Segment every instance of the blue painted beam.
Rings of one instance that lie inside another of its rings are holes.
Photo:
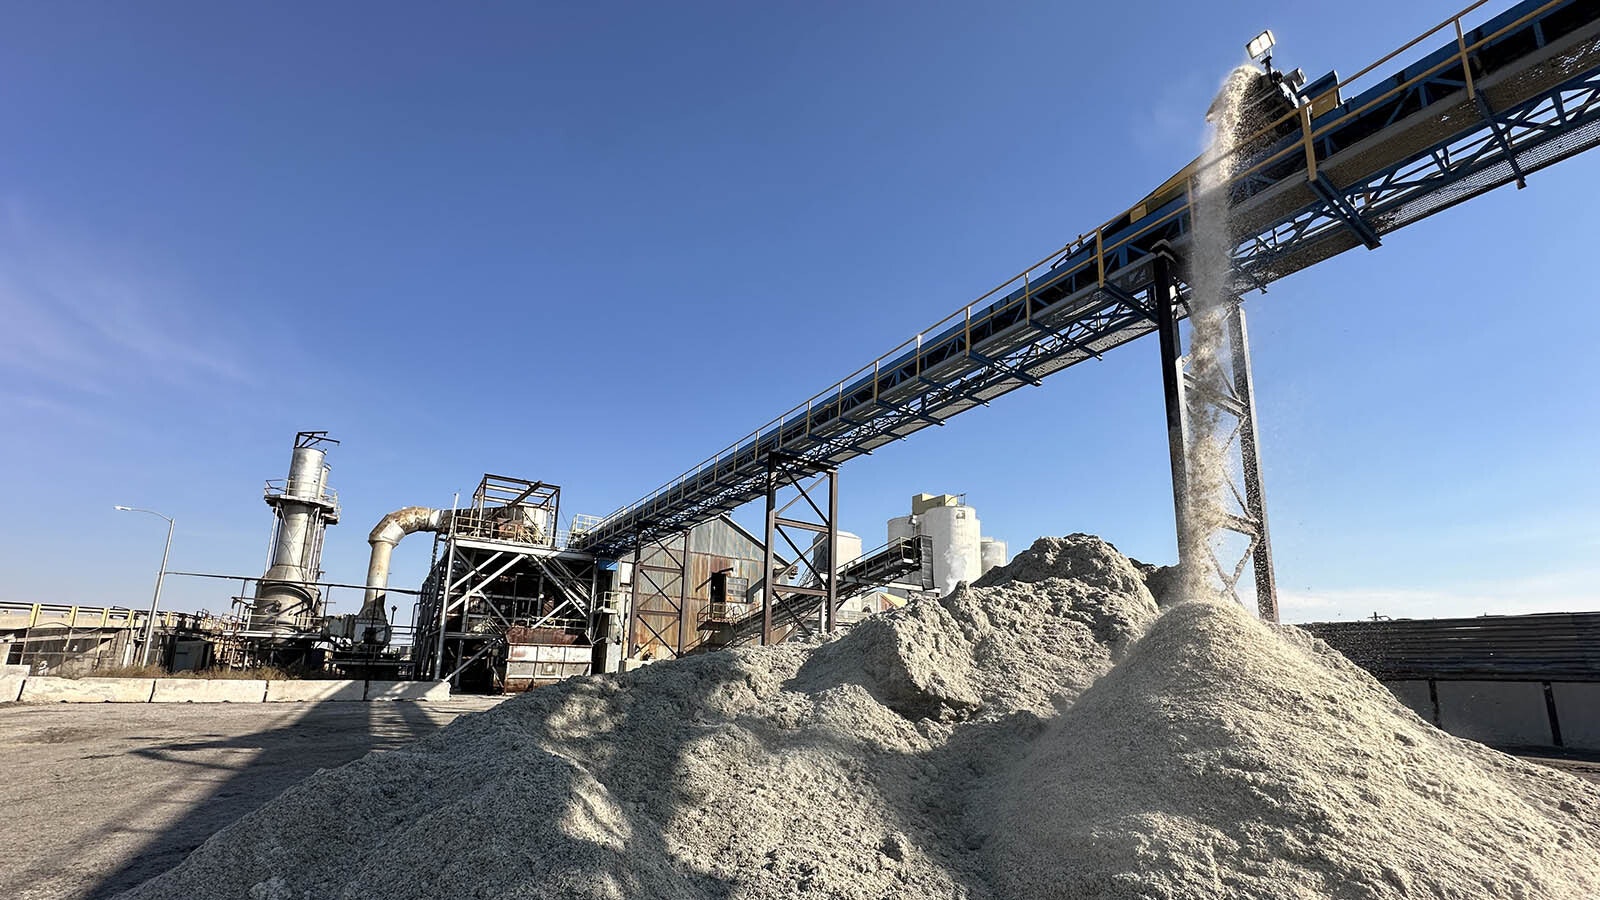
[[[1600,40],[1600,0],[1524,0],[1464,35],[1476,91],[1495,94],[1494,115],[1485,117],[1482,93],[1469,99],[1455,35],[1420,59],[1310,120],[1311,137],[1292,129],[1250,162],[1255,171],[1233,184],[1235,217],[1252,228],[1235,253],[1240,290],[1256,288],[1357,245],[1377,246],[1379,237],[1600,143]],[[765,454],[780,451],[823,467],[841,462],[1152,332],[1147,293],[1151,255],[1164,243],[1183,251],[1192,225],[1186,184],[1175,178],[1172,194],[1147,197],[1133,211],[1098,229],[1098,242],[1077,243],[1043,271],[901,353],[810,401],[802,416],[790,414],[639,501],[617,511],[586,534],[581,549],[614,557],[630,551],[637,540],[689,525],[764,495]],[[1561,81],[1541,85],[1527,75],[1559,71]],[[1318,171],[1307,172],[1306,142]],[[1337,169],[1341,191],[1323,173]],[[1422,132],[1433,138],[1418,146]]]

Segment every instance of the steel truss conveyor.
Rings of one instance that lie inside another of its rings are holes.
[[[928,590],[934,587],[932,568],[932,539],[926,535],[899,538],[839,568],[837,596],[841,601],[891,585],[901,585],[909,581],[912,587]],[[770,637],[773,626],[763,607],[758,608],[718,624],[718,646],[748,643]],[[795,597],[783,605],[784,619],[777,623],[783,628],[791,628],[810,634],[814,625],[818,631],[827,630],[827,620],[821,615],[824,599],[820,595]]]
[[[1243,236],[1235,252],[1238,289],[1252,290],[1359,245],[1374,247],[1390,232],[1600,144],[1600,0],[1527,0],[1469,30],[1462,22],[1481,2],[1342,82],[1332,73],[1298,90],[1298,108],[1247,144],[1254,152],[1233,178],[1234,221]],[[1192,165],[1126,213],[1077,239],[873,362],[647,496],[610,514],[584,537],[582,549],[613,558],[652,538],[673,533],[764,496],[770,480],[768,458],[777,454],[819,473],[1157,330],[1160,259],[1180,262],[1170,287],[1184,316],[1181,262],[1191,227]],[[1437,49],[1350,99],[1342,90],[1430,39],[1442,40]]]

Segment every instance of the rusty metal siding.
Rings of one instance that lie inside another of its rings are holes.
[[[687,599],[688,632],[684,636],[685,653],[701,645],[706,633],[699,628],[709,606],[711,574],[727,570],[732,578],[743,579],[749,586],[749,602],[760,603],[759,585],[765,573],[761,544],[723,517],[702,524],[691,531],[689,541]],[[676,566],[682,558],[676,547],[669,553],[655,546],[644,548],[633,576],[639,621],[632,637],[642,656],[658,659],[670,657],[676,646],[680,627],[679,598],[682,589],[677,578],[658,570]],[[654,585],[645,580],[640,570],[647,570],[654,579]],[[656,587],[666,588],[670,597],[657,593]]]
[[[696,527],[690,534],[690,548],[692,552],[722,556],[728,558],[762,560],[764,550],[759,540],[745,532],[725,517],[718,517]]]
[[[661,608],[659,603],[641,603],[638,613],[638,621],[633,643],[639,648],[637,656],[644,659],[658,659],[671,658],[677,645],[679,625],[679,615],[677,609]]]

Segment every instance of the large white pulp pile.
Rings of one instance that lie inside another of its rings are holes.
[[[1159,611],[1131,563],[1098,537],[1048,538],[972,587],[868,620],[829,644],[728,651],[540,689],[452,725],[417,744],[318,774],[215,836],[176,869],[125,898],[730,898],[823,897],[1002,898],[1592,898],[1600,895],[1600,791],[1581,781],[1446,735],[1420,720],[1367,675],[1304,633],[1262,625],[1236,606],[1194,601]]]

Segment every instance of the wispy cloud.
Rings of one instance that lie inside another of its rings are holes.
[[[1370,587],[1280,592],[1280,603],[1285,621],[1302,622],[1361,618],[1377,614],[1399,618],[1470,617],[1487,614],[1517,614],[1565,611],[1600,610],[1600,567],[1545,573],[1528,577],[1433,589]]]
[[[230,355],[220,351],[225,344],[197,320],[199,304],[123,253],[50,234],[31,224],[13,205],[0,223],[0,322],[0,374],[5,375],[5,399],[9,404],[60,409],[86,397],[106,397],[140,384],[180,386],[219,380],[246,382],[249,374]]]

